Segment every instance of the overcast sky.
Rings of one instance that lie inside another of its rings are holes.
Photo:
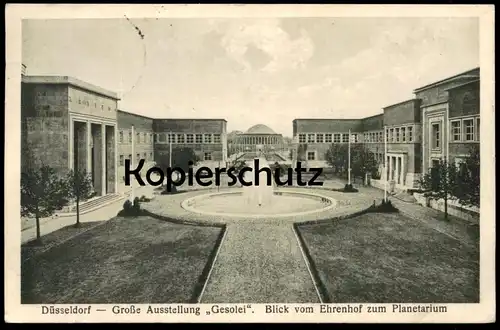
[[[414,89],[424,85],[479,66],[478,19],[458,18],[423,19],[419,18],[383,19],[365,18],[191,19],[182,18],[154,19],[113,19],[91,20],[84,19],[23,21],[23,60],[29,75],[64,75],[71,76],[116,92],[121,96],[119,109],[157,118],[225,118],[228,122],[228,130],[245,130],[254,124],[263,123],[280,133],[291,137],[293,118],[359,118],[381,113],[383,107],[412,98]]]

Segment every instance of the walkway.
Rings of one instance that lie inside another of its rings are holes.
[[[233,223],[228,225],[226,234],[205,291],[200,303],[319,303],[319,298],[305,263],[291,224],[276,224],[272,223],[264,224],[246,223],[243,219],[242,223]]]
[[[106,221],[114,218],[123,207],[124,199],[121,199],[114,202],[92,211],[80,215],[80,222],[84,223],[87,222],[95,222]],[[65,216],[63,217],[52,217],[40,219],[40,228],[41,236],[43,236],[65,227],[76,223],[76,216]],[[21,244],[26,243],[36,238],[36,226],[30,225],[24,229],[21,229]],[[136,188],[136,195],[140,194],[144,194],[142,189],[146,189],[148,187]],[[35,223],[35,219],[29,219],[31,223]]]

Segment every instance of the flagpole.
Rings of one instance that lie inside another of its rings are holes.
[[[387,202],[387,185],[388,181],[387,162],[387,128],[388,127],[384,126],[384,174],[385,178],[384,189],[384,201]]]
[[[350,186],[351,182],[351,149],[350,151],[351,145],[351,131],[349,128],[349,132],[348,149],[348,183]]]
[[[134,164],[135,152],[135,128],[133,124],[131,128],[132,136],[132,145],[131,147],[132,151],[130,163],[131,163],[131,167],[134,168]],[[131,201],[133,202],[135,198],[134,186],[133,185],[133,180],[130,181],[131,189]]]

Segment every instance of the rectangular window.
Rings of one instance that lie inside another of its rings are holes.
[[[334,136],[334,143],[340,143],[341,141],[341,134],[339,133],[335,133]]]
[[[408,134],[408,142],[413,142],[413,128],[414,127],[410,126],[408,128],[407,126]]]
[[[207,161],[211,161],[212,159],[212,154],[208,152],[205,152],[204,155],[204,160]]]
[[[433,137],[432,144],[432,148],[437,149],[439,149],[441,146],[440,124],[439,123],[435,123],[433,124],[432,125],[432,139]]]
[[[306,141],[306,135],[304,134],[299,134],[299,143],[305,143]]]
[[[451,121],[451,141],[453,142],[460,141],[461,139],[461,120]]]
[[[316,142],[319,143],[323,143],[323,139],[324,135],[322,134],[317,134],[316,137]]]
[[[406,129],[407,128],[403,127],[401,129],[401,140],[402,142],[406,142]]]
[[[120,166],[124,166],[124,155],[120,155],[119,158],[119,164]]]
[[[176,143],[176,134],[172,133],[171,133],[169,134],[168,135],[168,141],[166,142],[174,144]]]
[[[124,139],[123,135],[123,131],[120,131],[119,134],[119,143],[123,143],[123,137]]]
[[[394,129],[392,128],[390,129],[389,130],[389,135],[388,142],[394,142]]]
[[[196,143],[198,144],[202,144],[203,142],[203,135],[201,134],[196,134]]]
[[[358,143],[358,134],[351,134],[351,142],[354,143]]]
[[[315,160],[315,152],[311,151],[310,150],[307,154],[307,160]]]
[[[186,143],[190,144],[194,143],[194,135],[192,134],[187,134],[186,137]]]
[[[177,134],[177,143],[183,144],[184,142],[184,134]]]
[[[204,134],[204,143],[212,143],[212,135],[210,134]]]
[[[128,139],[130,144],[131,142],[132,144],[132,133],[130,130],[128,136],[130,137]]]
[[[474,120],[472,119],[465,119],[467,120],[463,120],[464,132],[464,140],[467,141],[474,141]]]
[[[315,141],[315,134],[308,134],[308,137],[307,142],[310,143],[314,143]]]
[[[349,135],[348,133],[344,133],[343,135],[342,133],[342,142],[344,143],[348,143],[349,141]]]
[[[221,143],[221,135],[219,134],[214,134],[214,143]]]
[[[331,133],[327,133],[326,135],[325,133],[325,142],[328,143],[332,143],[333,139],[332,141],[332,135]]]

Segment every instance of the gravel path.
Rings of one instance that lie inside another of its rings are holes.
[[[233,223],[228,225],[225,238],[201,300],[202,303],[318,303],[319,299],[314,285],[307,268],[292,227],[290,224],[255,224],[242,222],[241,224]]]

